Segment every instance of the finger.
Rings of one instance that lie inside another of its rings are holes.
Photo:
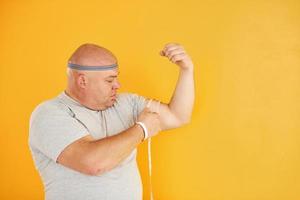
[[[178,53],[180,54],[173,55],[169,60],[173,62],[174,62],[178,61],[178,57],[179,59],[183,59],[187,57],[188,55],[185,53]]]
[[[179,44],[174,42],[172,43],[168,43],[165,45],[165,49],[166,48],[174,46],[182,46]]]
[[[152,99],[150,99],[147,103],[146,107],[149,109],[151,105],[152,101]]]
[[[176,48],[183,48],[183,46],[180,46],[182,45],[175,43],[171,43],[173,44],[169,44],[164,46],[164,50]]]
[[[142,112],[145,113],[149,113],[150,111],[148,107],[145,107]]]
[[[185,57],[186,59],[186,54],[178,54],[180,55],[176,55],[172,57],[171,62],[175,63],[175,62],[183,60]]]
[[[160,111],[160,104],[161,104],[159,100],[157,103],[156,110],[156,111],[159,115]]]
[[[166,53],[166,56],[170,59],[174,56],[176,55],[185,53],[186,52],[182,49],[177,49],[170,51]]]
[[[166,55],[168,52],[174,51],[172,50],[180,49],[184,50],[184,48],[180,46],[175,45],[177,46],[165,47],[163,50],[163,51]]]
[[[175,54],[184,53],[186,52],[182,49],[174,49],[171,51],[166,51],[168,52],[161,51],[160,54],[162,56],[164,56],[170,59],[171,55],[170,57],[170,54]],[[173,52],[174,51],[176,52]]]
[[[156,100],[153,100],[151,105],[150,110],[155,113],[159,114],[160,108],[160,101]]]
[[[168,43],[170,44],[165,45],[163,49],[160,54],[161,55],[163,56],[166,51],[171,50],[177,49],[180,48],[184,49],[182,46],[176,43]]]

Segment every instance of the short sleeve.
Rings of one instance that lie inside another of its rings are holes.
[[[57,159],[60,154],[68,145],[81,138],[89,134],[87,129],[73,116],[68,111],[68,107],[57,104],[53,105],[45,105],[41,105],[32,113],[30,123],[30,130],[29,143],[31,147],[37,149],[46,156],[50,158],[56,162]]]
[[[146,105],[146,98],[137,94],[129,94],[130,104],[131,104],[133,113],[134,119],[137,119],[138,115],[142,112]]]

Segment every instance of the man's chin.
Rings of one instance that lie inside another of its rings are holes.
[[[116,100],[114,99],[112,99],[108,104],[108,105],[106,106],[111,107],[115,104]]]

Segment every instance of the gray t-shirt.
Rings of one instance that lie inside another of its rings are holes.
[[[35,165],[43,181],[45,192],[45,198],[48,200],[142,200],[142,184],[136,160],[136,149],[115,168],[99,176],[90,176],[76,171],[57,163],[56,161],[60,153],[70,144],[84,136],[91,134],[96,140],[117,134],[131,127],[135,122],[139,114],[145,106],[145,98],[134,94],[125,93],[118,95],[116,101],[112,107],[102,111],[96,111],[88,109],[62,92],[60,95],[39,105],[33,112],[31,116],[30,123],[29,144]]]

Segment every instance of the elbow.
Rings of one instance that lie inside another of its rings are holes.
[[[98,160],[92,159],[86,159],[84,163],[83,173],[92,176],[98,176],[103,174],[108,171],[109,167],[107,163],[106,165],[107,162],[97,159]]]
[[[191,117],[190,116],[183,118],[179,118],[178,121],[178,127],[179,127],[189,124],[191,121]]]
[[[163,130],[165,130],[177,128],[181,127],[189,123],[190,123],[191,119],[190,117],[185,117],[187,118],[180,117],[173,115],[174,116],[170,119],[172,120],[167,121],[167,122],[163,128]]]
[[[187,118],[187,119],[182,120],[181,124],[182,126],[190,123],[191,122],[191,118]]]
[[[190,123],[190,118],[186,119],[184,119],[180,120],[179,127],[186,125]]]
[[[184,119],[180,118],[176,118],[175,122],[174,120],[172,124],[173,125],[171,125],[167,128],[165,129],[170,129],[179,128],[189,123],[190,123],[190,118]]]

